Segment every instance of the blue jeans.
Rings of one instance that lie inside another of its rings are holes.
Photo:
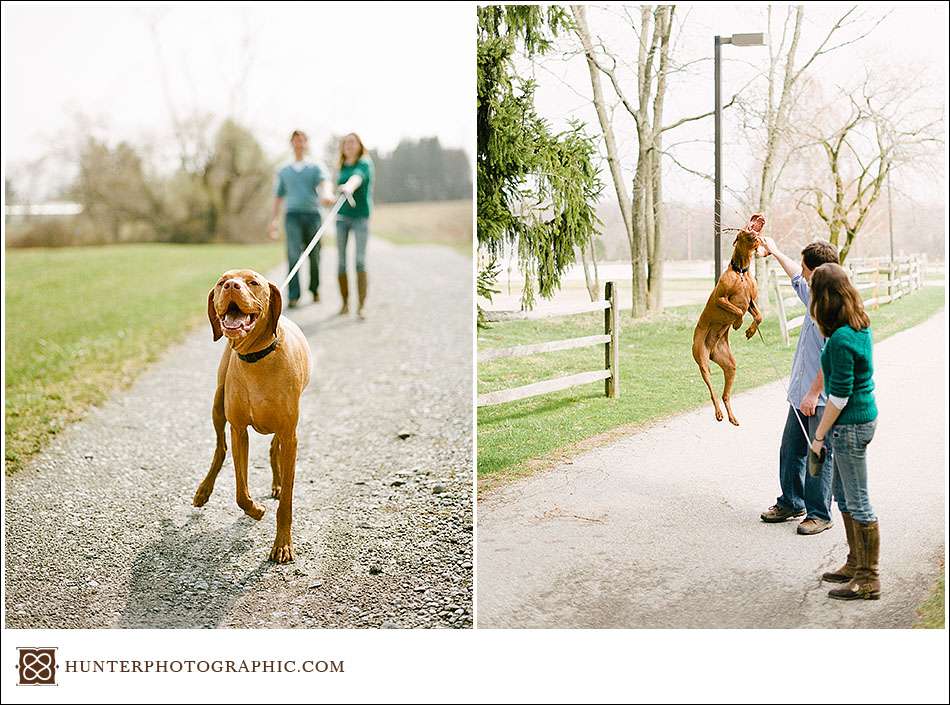
[[[818,475],[813,477],[807,472],[807,456],[809,448],[796,416],[808,430],[809,439],[813,439],[821,418],[823,407],[818,407],[815,414],[809,417],[789,406],[780,448],[780,483],[782,494],[775,502],[780,506],[797,512],[806,509],[806,518],[814,518],[829,521],[831,517],[833,462],[833,454],[826,441],[826,459]]]
[[[292,268],[321,225],[322,219],[320,213],[300,212],[286,212],[285,219],[285,226],[287,246],[288,268]],[[320,243],[319,240],[309,256],[309,289],[315,296],[318,291],[319,279]],[[287,295],[292,302],[300,299],[299,271],[290,281]]]
[[[851,514],[853,520],[865,524],[878,521],[868,497],[868,482],[866,452],[867,447],[874,436],[877,420],[861,424],[840,424],[833,426],[829,434],[828,440],[834,450],[834,495],[840,511]]]
[[[336,222],[338,259],[338,274],[345,274],[347,270],[346,265],[346,253],[348,237],[351,232],[355,235],[356,263],[356,272],[366,272],[366,251],[369,234],[368,218],[351,217],[338,215]]]

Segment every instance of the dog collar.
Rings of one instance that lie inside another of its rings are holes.
[[[267,347],[258,351],[245,354],[238,353],[238,357],[243,361],[249,363],[254,363],[262,359],[275,350],[278,346],[278,340],[275,336],[275,340]]]
[[[735,266],[737,265],[732,260],[729,267],[741,275],[749,271],[749,267],[742,268]]]

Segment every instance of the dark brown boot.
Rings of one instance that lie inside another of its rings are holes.
[[[358,304],[358,315],[361,319],[365,317],[364,308],[368,287],[368,280],[366,272],[357,272]]]
[[[339,315],[344,315],[349,313],[348,300],[348,282],[347,273],[338,274],[338,280],[342,303]]]
[[[856,564],[855,541],[854,523],[850,514],[842,512],[842,518],[844,526],[849,550],[845,564],[837,570],[832,572],[827,572],[822,575],[822,580],[835,583],[847,583],[854,577]]]
[[[879,554],[879,522],[873,522],[864,524],[855,521],[854,525],[857,553],[857,561],[855,575],[847,586],[832,590],[827,594],[834,599],[851,600],[860,599],[875,600],[880,599]]]

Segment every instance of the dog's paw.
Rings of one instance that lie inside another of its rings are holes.
[[[742,317],[738,317],[732,326],[734,330],[738,330],[741,326],[743,321]]]
[[[756,332],[755,328],[750,326],[746,331],[744,336],[748,339],[750,339],[754,336]]]
[[[248,507],[242,507],[243,511],[249,516],[256,520],[260,520],[263,516],[265,512],[265,508],[257,503],[252,502]]]
[[[735,417],[730,415],[729,418],[729,422],[733,425],[737,427],[740,425],[738,421]]]
[[[204,482],[199,485],[193,499],[193,506],[200,507],[207,503],[214,487],[206,487]]]
[[[287,563],[294,560],[294,551],[290,540],[284,541],[280,539],[276,539],[269,555],[270,560],[280,564]]]
[[[273,485],[271,492],[271,497],[277,500],[280,496],[281,490],[281,485]]]
[[[721,410],[717,408],[715,410],[715,415],[717,422],[720,422],[724,419],[723,414]]]

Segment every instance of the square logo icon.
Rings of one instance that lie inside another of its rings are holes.
[[[19,656],[18,669],[19,680],[17,685],[56,685],[56,648],[40,648],[32,647],[26,648],[18,647]]]

